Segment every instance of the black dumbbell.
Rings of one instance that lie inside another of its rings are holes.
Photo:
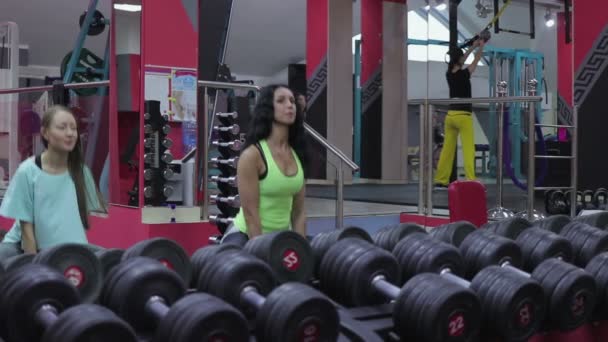
[[[598,210],[606,210],[608,206],[608,191],[604,188],[598,188],[594,193],[593,198],[593,202],[595,206]]]
[[[492,265],[499,265],[523,276],[529,276],[542,286],[547,304],[547,318],[543,328],[552,329],[557,328],[567,330],[571,330],[580,326],[591,316],[595,299],[596,286],[593,277],[582,269],[561,260],[556,257],[569,259],[569,246],[553,234],[548,238],[537,230],[530,228],[522,232],[528,238],[517,240],[524,245],[525,254],[531,273],[527,273],[518,269],[524,258],[524,254],[515,242],[505,237],[497,235],[487,229],[479,229],[469,234],[459,247],[467,268],[467,275],[470,276],[476,272]],[[510,235],[515,229],[504,229],[496,229]],[[542,239],[538,236],[545,236],[544,240],[545,244],[538,244]]]
[[[507,340],[525,340],[538,331],[545,314],[545,305],[542,287],[538,282],[511,265],[519,266],[519,259],[515,252],[512,258],[501,259],[499,263],[489,263],[474,273],[469,271],[469,282],[461,277],[470,267],[465,262],[472,262],[479,264],[479,260],[464,260],[457,248],[447,243],[440,241],[425,233],[414,233],[405,237],[394,247],[393,252],[402,268],[402,276],[405,281],[417,274],[427,272],[437,273],[473,290],[480,299],[482,311],[482,321],[481,326],[485,336],[497,334]],[[476,257],[485,261],[495,256],[485,254],[485,249]],[[461,244],[461,248],[468,243],[467,237]]]
[[[563,192],[559,190],[550,190],[545,193],[545,209],[548,215],[553,215],[569,213],[570,207],[567,206],[567,202]]]
[[[239,308],[248,316],[256,316],[255,334],[258,341],[297,341],[304,340],[337,341],[339,329],[339,319],[335,306],[321,293],[305,284],[289,282],[275,288],[278,280],[275,274],[268,264],[233,245],[216,245],[200,249],[196,263],[198,278],[197,290],[217,296]]]
[[[42,250],[32,259],[32,263],[38,263],[47,265],[55,269],[65,276],[78,290],[82,301],[88,303],[92,303],[97,300],[102,285],[103,275],[102,267],[98,259],[92,251],[84,244],[67,243]]]
[[[99,260],[102,267],[103,273],[104,278],[114,266],[118,265],[121,261],[122,257],[124,253],[124,250],[116,248],[106,248],[96,245],[90,244],[86,246],[92,250]]]
[[[32,262],[35,256],[34,254],[24,253],[25,254],[20,254],[0,261],[0,274],[7,272],[9,272]]]
[[[320,286],[323,291],[342,304],[349,307],[378,305],[394,300],[393,317],[395,332],[405,341],[468,341],[477,339],[480,327],[481,309],[477,296],[469,289],[461,286],[437,274],[426,273],[417,275],[410,279],[400,289],[400,267],[394,256],[369,242],[358,238],[344,238],[333,244],[323,257],[319,270]]]
[[[182,278],[175,272],[170,270],[159,262],[148,257],[133,257],[116,266],[108,275],[100,297],[100,302],[124,319],[139,332],[145,334],[154,333],[153,342],[169,341],[182,342],[199,341],[249,341],[248,325],[243,315],[233,307],[220,299],[207,294],[197,293],[186,295],[186,287]]]
[[[416,232],[426,232],[423,228],[416,224],[412,223],[400,223],[402,224],[390,225],[386,226],[380,229],[373,234],[373,242],[378,246],[386,250],[391,251],[398,242],[404,237],[409,234]]]
[[[328,232],[320,233],[314,236],[310,244],[314,257],[315,266],[314,267],[314,272],[317,277],[322,259],[331,246],[339,240],[346,238],[360,238],[369,242],[373,242],[369,234],[364,230],[358,227],[351,226],[340,229],[336,229]]]
[[[593,318],[598,321],[604,321],[608,319],[608,295],[607,291],[608,287],[608,252],[604,252],[599,254],[592,258],[585,268],[585,270],[594,276],[597,286],[597,296],[594,315]]]
[[[181,246],[172,240],[164,238],[154,238],[146,240],[140,241],[129,248],[122,254],[121,263],[130,258],[141,256],[154,259],[158,261],[181,276],[185,284],[190,284],[192,275],[192,267],[189,256]]]
[[[19,342],[41,341],[46,342],[114,341],[137,342],[134,331],[123,321],[108,309],[92,304],[80,304],[80,293],[63,275],[47,265],[29,264],[7,273],[0,286],[0,320],[1,334],[10,341]]]
[[[590,190],[586,190],[582,192],[582,197],[583,209],[586,210],[597,210],[597,208],[594,203],[594,191]]]
[[[608,212],[597,212],[592,214],[579,216],[575,217],[573,221],[585,223],[594,227],[598,228],[605,231],[608,226]]]

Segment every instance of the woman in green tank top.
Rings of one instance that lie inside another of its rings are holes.
[[[250,239],[262,234],[275,231],[291,229],[306,237],[306,217],[304,207],[305,191],[304,168],[306,164],[304,132],[302,110],[296,101],[293,92],[285,85],[272,85],[262,89],[259,95],[237,168],[238,185],[241,207],[232,226],[226,234],[223,243],[233,240],[241,245],[242,240]]]

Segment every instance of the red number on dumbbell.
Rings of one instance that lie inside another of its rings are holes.
[[[464,318],[462,314],[455,315],[457,316],[451,318],[449,324],[449,335],[452,336],[459,336],[463,334],[465,326],[465,323]]]
[[[283,262],[286,268],[293,271],[299,267],[299,258],[296,252],[292,250],[287,250],[284,254],[283,258]]]
[[[519,317],[520,325],[522,326],[526,326],[530,323],[531,319],[531,313],[529,304],[525,304],[519,311]]]
[[[575,316],[579,316],[585,312],[585,296],[581,295],[577,295],[579,296],[576,296],[571,308],[572,311]]]

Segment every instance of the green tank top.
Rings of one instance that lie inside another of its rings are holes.
[[[267,233],[280,230],[287,230],[290,226],[293,198],[304,186],[304,176],[301,163],[296,153],[292,150],[293,155],[297,165],[297,171],[295,175],[291,176],[286,176],[277,165],[265,139],[259,142],[262,152],[262,156],[266,162],[266,174],[264,178],[259,181],[259,212],[263,233]],[[242,206],[234,220],[234,225],[242,232],[246,233],[247,229]]]

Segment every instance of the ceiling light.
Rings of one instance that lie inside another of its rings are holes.
[[[116,3],[118,4],[114,4],[114,9],[123,11],[132,12],[140,12],[141,10],[141,5],[124,4],[120,4]]]
[[[548,7],[545,16],[546,26],[549,27],[553,27],[555,24],[555,20],[549,8]]]

